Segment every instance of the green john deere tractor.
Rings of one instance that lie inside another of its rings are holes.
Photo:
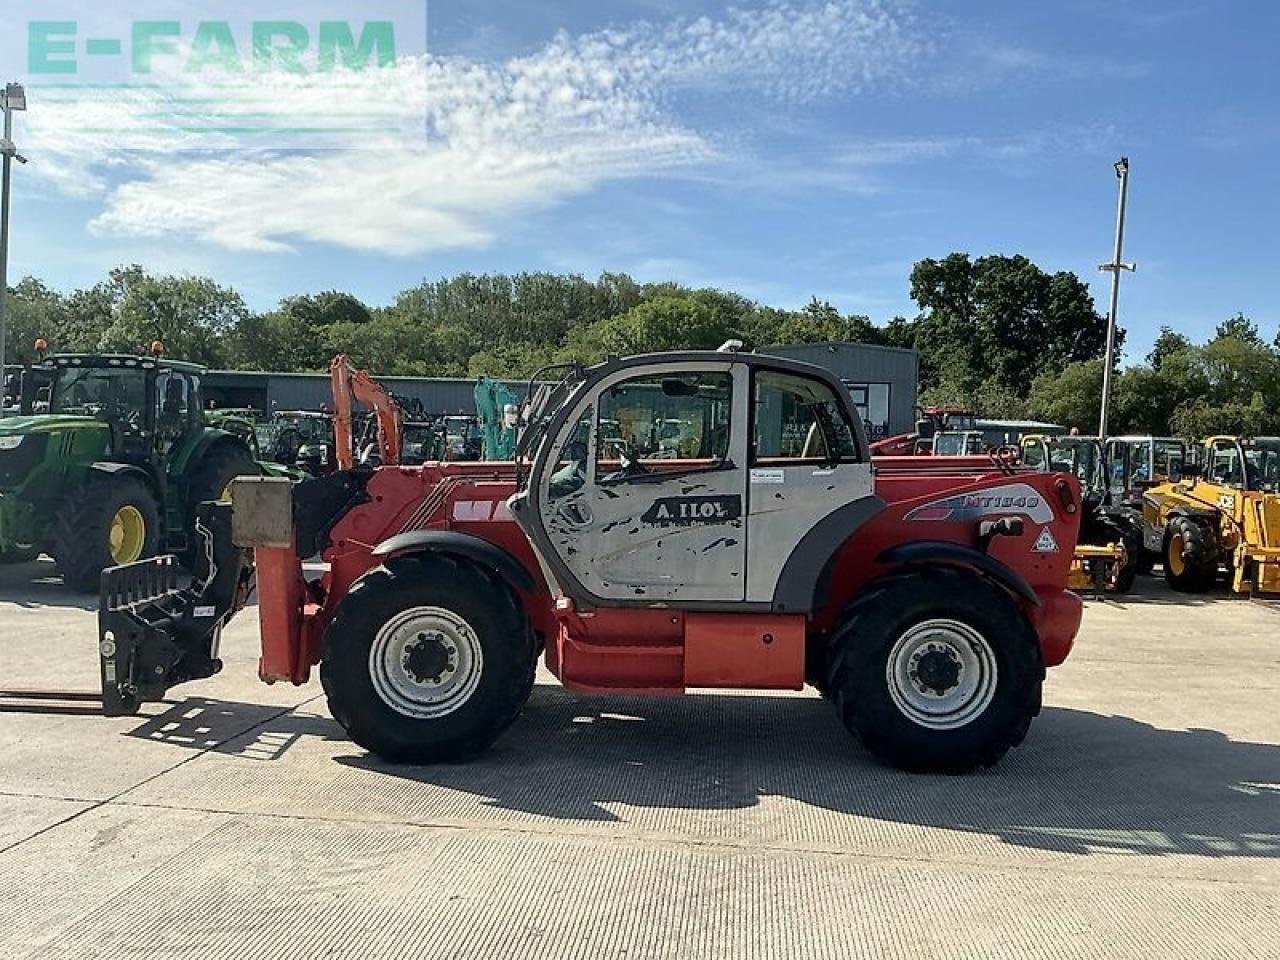
[[[176,553],[190,564],[194,541],[194,510],[200,501],[225,499],[232,477],[263,472],[242,435],[207,424],[202,410],[199,366],[160,358],[118,355],[56,355],[37,367],[46,376],[25,378],[21,415],[0,420],[0,562],[19,562],[50,552],[67,586],[84,591],[96,590],[102,569],[166,552]]]

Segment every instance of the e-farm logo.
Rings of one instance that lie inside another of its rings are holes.
[[[348,70],[364,70],[370,66],[389,67],[396,63],[395,24],[389,20],[366,21],[358,24],[340,20],[321,20],[314,28],[300,21],[280,20],[253,21],[248,27],[249,41],[245,44],[229,20],[202,20],[189,27],[179,20],[139,20],[129,26],[127,52],[120,36],[81,36],[77,20],[41,20],[28,23],[28,72],[32,77],[79,74],[81,58],[125,58],[129,72],[140,77],[153,75],[157,58],[172,58],[185,74],[220,73],[231,79],[251,71],[281,70],[292,73],[331,72],[338,67]]]
[[[425,137],[426,0],[208,0],[204,5],[183,0],[131,0],[127,3],[54,0],[31,6],[31,18],[20,21],[22,30],[0,33],[0,59],[24,63],[29,97],[28,130],[49,139],[108,143],[115,149],[317,148],[411,141]]]

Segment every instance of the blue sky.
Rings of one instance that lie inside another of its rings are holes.
[[[33,163],[17,170],[11,275],[35,274],[60,289],[96,282],[112,265],[136,261],[156,271],[204,273],[236,287],[256,309],[292,293],[342,287],[377,305],[418,280],[465,271],[626,271],[638,278],[731,288],[770,304],[795,307],[815,295],[880,322],[913,311],[906,279],[913,261],[955,251],[1024,253],[1046,268],[1078,271],[1104,305],[1107,281],[1095,268],[1110,255],[1115,199],[1114,160],[1125,153],[1133,163],[1126,258],[1140,264],[1121,292],[1130,359],[1142,358],[1161,323],[1202,338],[1225,316],[1244,310],[1272,337],[1280,323],[1277,224],[1280,220],[1280,75],[1274,54],[1280,11],[1276,4],[1071,0],[1049,3],[923,2],[626,2],[430,0],[427,54],[404,68],[426,86],[425,102],[409,105],[431,119],[426,144],[353,143],[319,151],[226,144],[220,149],[124,149],[77,135],[75,124],[51,134],[37,87],[16,138]],[[27,16],[48,16],[47,4],[28,3]],[[22,129],[43,109],[46,126]]]

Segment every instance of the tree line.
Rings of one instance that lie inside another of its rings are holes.
[[[119,267],[94,286],[63,293],[30,276],[10,289],[10,359],[31,359],[32,342],[40,336],[57,352],[137,351],[158,338],[172,356],[223,369],[323,371],[332,355],[341,351],[378,375],[525,377],[547,363],[596,362],[609,355],[677,349],[715,348],[728,339],[740,339],[752,346],[843,340],[915,348],[921,357],[921,401],[968,405],[984,415],[1043,419],[1091,431],[1097,422],[1106,326],[1082,280],[1070,272],[1048,273],[1023,256],[953,254],[916,263],[908,281],[919,313],[877,325],[866,315],[845,313],[815,296],[803,309],[772,308],[730,291],[665,283],[640,283],[622,273],[605,273],[596,279],[549,273],[462,275],[423,282],[399,293],[391,304],[373,307],[342,291],[286,297],[272,311],[252,312],[238,292],[207,277],[155,275],[138,266]],[[1112,429],[1190,435],[1218,432],[1280,432],[1280,343],[1266,343],[1251,320],[1239,315],[1224,322],[1210,341],[1201,345],[1165,328],[1147,360],[1117,373]]]

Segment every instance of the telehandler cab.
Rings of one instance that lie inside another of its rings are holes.
[[[882,761],[909,769],[959,772],[992,764],[1023,739],[1040,707],[1044,670],[1065,660],[1080,623],[1082,601],[1066,587],[1080,517],[1080,486],[1075,476],[927,458],[871,458],[862,426],[841,383],[821,367],[738,352],[687,352],[616,359],[588,369],[572,368],[533,395],[514,463],[447,463],[345,470],[294,485],[267,478],[236,481],[233,519],[235,543],[255,549],[264,681],[304,683],[317,663],[331,713],[357,743],[394,762],[461,760],[483,750],[517,717],[531,691],[538,656],[567,687],[589,693],[674,694],[696,687],[794,691],[810,681],[832,701],[845,725]],[[100,621],[104,708],[124,713],[175,683],[217,669],[212,640],[246,594],[240,560],[210,522],[224,590],[202,590],[210,618],[204,630],[170,627],[165,609],[190,609],[193,601],[171,585],[149,590],[160,562],[119,567],[105,575]],[[319,553],[329,566],[318,579],[307,580],[300,560]],[[657,425],[679,421],[682,443],[672,446]]]
[[[1074,555],[1070,585],[1073,590],[1126,593],[1132,588],[1141,564],[1143,545],[1141,526],[1125,511],[1112,511],[1102,445],[1098,438],[1072,435],[1027,434],[1020,439],[1021,460],[1028,468],[1050,472],[1070,472],[1080,480],[1083,498],[1080,533]]]

